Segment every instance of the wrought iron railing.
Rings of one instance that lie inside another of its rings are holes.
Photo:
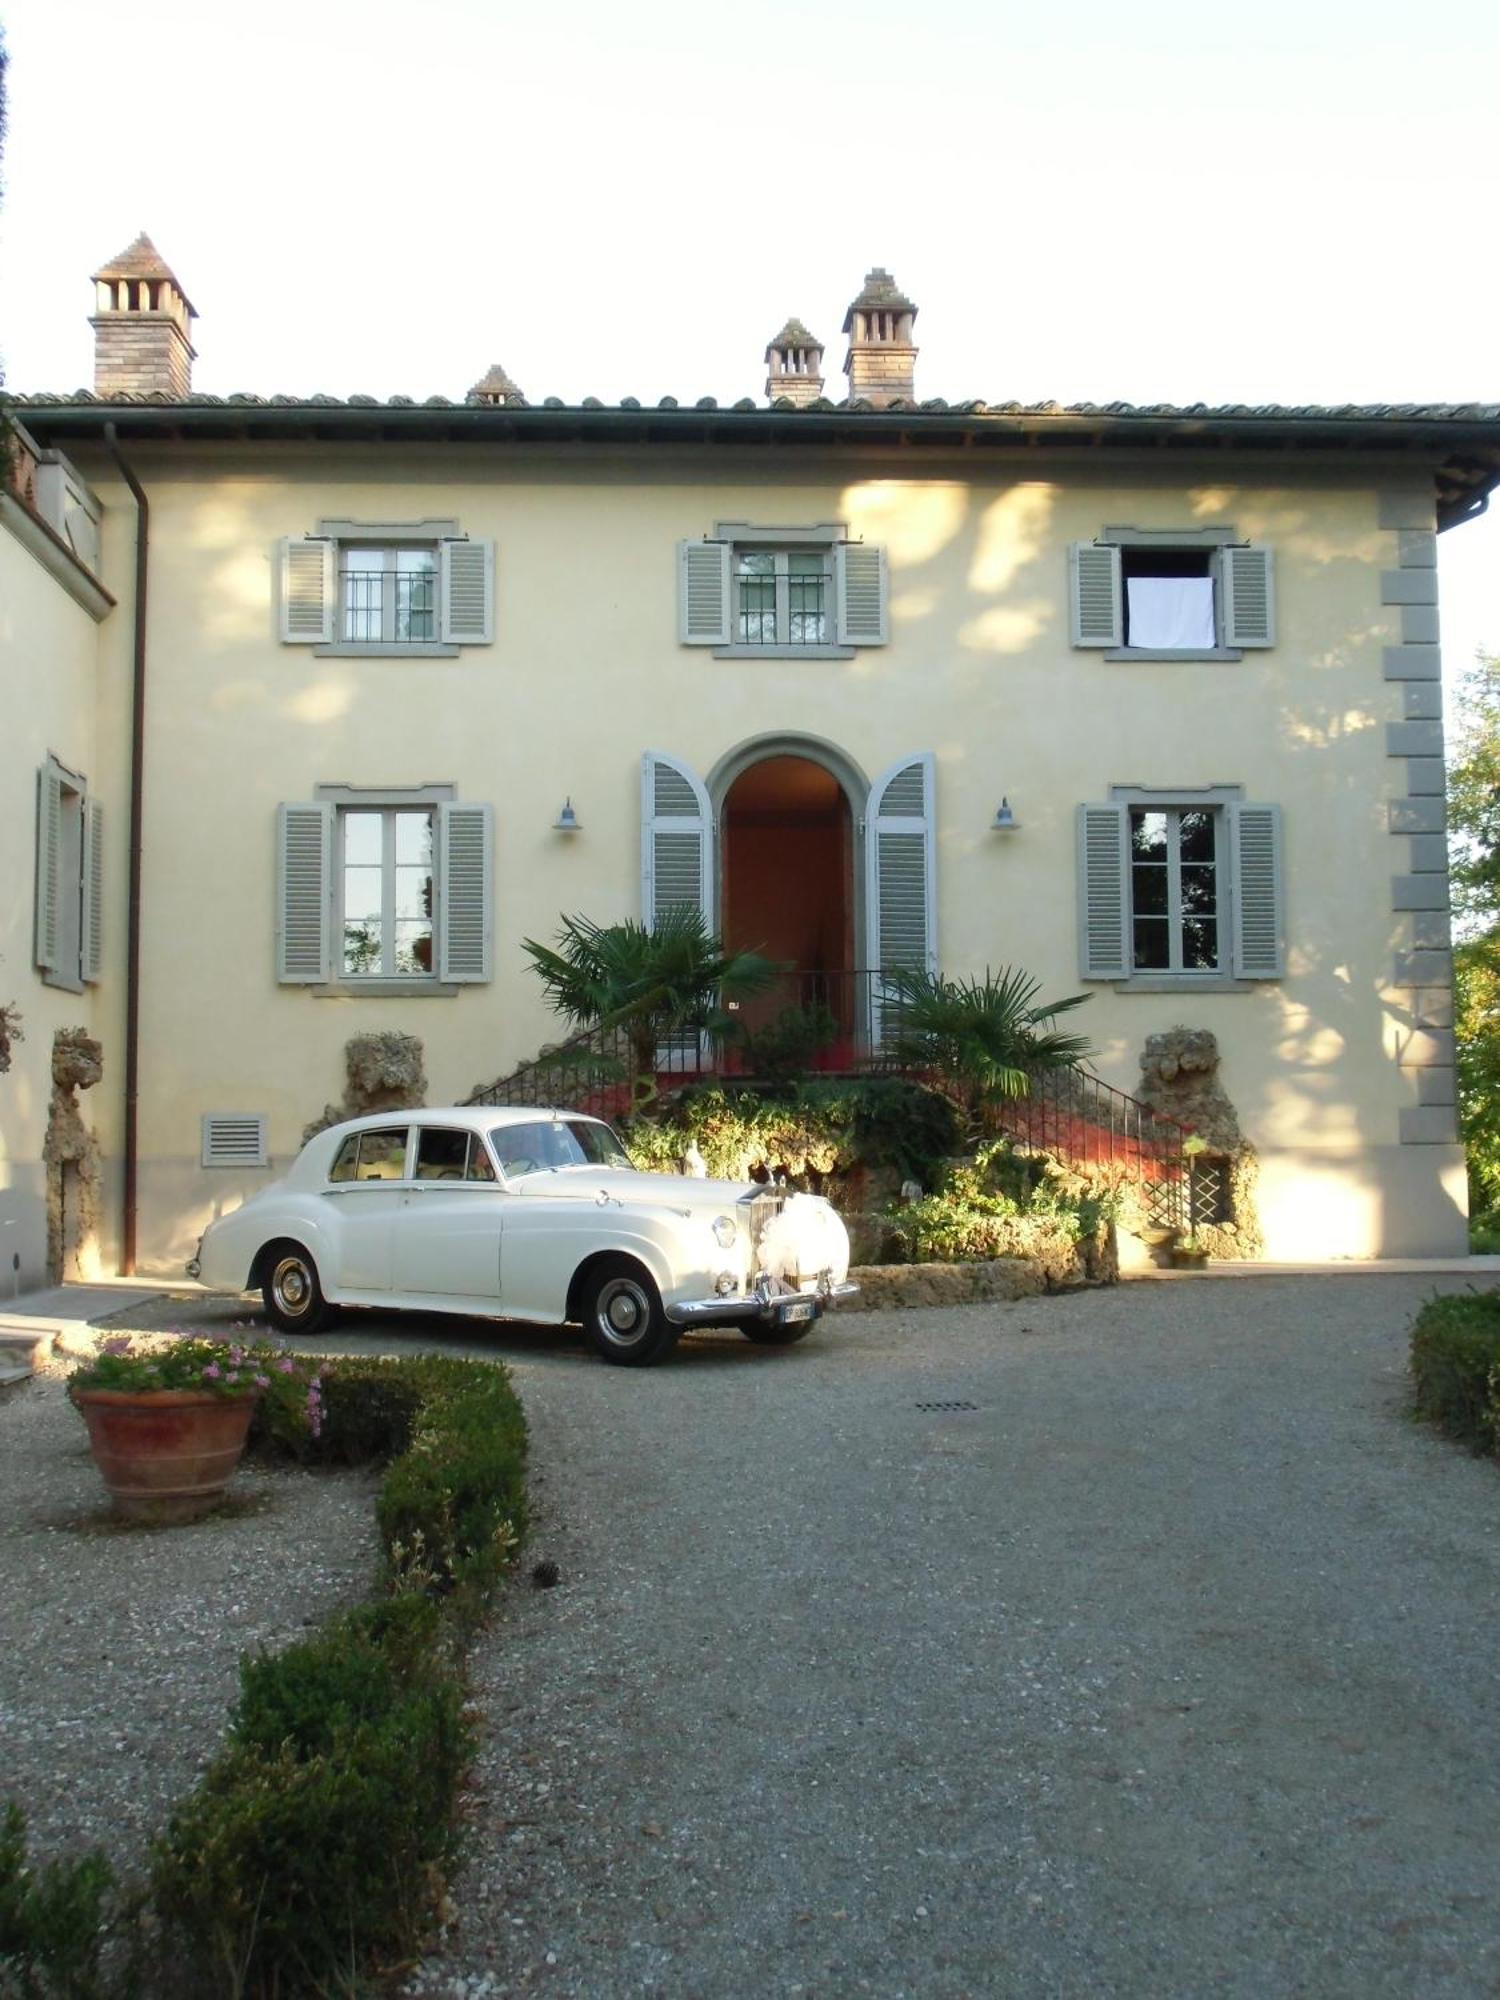
[[[344,570],[340,575],[342,638],[345,643],[430,644],[438,638],[436,610],[436,576],[432,570],[405,572],[373,570]]]
[[[658,1042],[646,1089],[661,1092],[705,1077],[757,1081],[788,1067],[800,1073],[867,1074],[901,1069],[890,1051],[898,1003],[887,976],[867,971],[789,973],[770,991],[730,1011],[733,1027],[725,1038],[689,1030]],[[999,1129],[1021,1151],[1058,1160],[1105,1184],[1133,1187],[1149,1222],[1165,1230],[1189,1224],[1190,1177],[1182,1146],[1189,1130],[1080,1067],[1033,1074],[1027,1095],[1002,1101],[996,1116]],[[634,1087],[629,1024],[618,1023],[577,1034],[467,1098],[470,1105],[563,1107],[613,1119],[630,1108]],[[798,1048],[796,1028],[786,1022],[789,1007],[809,1017],[810,1041]]]

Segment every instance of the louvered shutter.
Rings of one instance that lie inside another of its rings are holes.
[[[1268,546],[1227,546],[1222,552],[1223,620],[1224,644],[1240,648],[1267,648],[1275,645],[1275,621],[1273,552]]]
[[[1071,545],[1069,559],[1072,645],[1080,647],[1119,647],[1123,645],[1123,624],[1120,549],[1115,545],[1079,542]]]
[[[867,825],[867,896],[870,966],[879,976],[904,971],[937,973],[935,851],[935,759],[931,752],[903,758],[884,772],[872,787]],[[892,1014],[896,1001],[885,977],[876,977],[871,998],[873,1044],[880,1046],[883,1020]]]
[[[491,893],[493,840],[491,808],[487,805],[440,805],[439,975],[443,981],[473,983],[491,979],[492,938]]]
[[[282,983],[319,983],[328,977],[328,942],[335,812],[331,805],[314,802],[281,805],[278,809],[278,845],[276,977]]]
[[[834,553],[838,644],[854,646],[874,646],[888,643],[888,592],[885,550],[862,543],[837,544]]]
[[[713,929],[713,910],[710,841],[713,821],[707,793],[697,776],[685,765],[663,753],[646,752],[642,769],[642,919],[650,929],[671,909],[685,906],[699,909],[706,929]]]
[[[1283,901],[1281,809],[1275,805],[1231,804],[1228,809],[1234,906],[1234,975],[1249,979],[1275,979],[1284,975],[1284,916]]]
[[[1077,810],[1079,897],[1080,976],[1087,979],[1120,979],[1128,976],[1132,965],[1128,891],[1129,828],[1128,808],[1120,804],[1082,804]]]
[[[284,643],[331,643],[333,633],[335,545],[328,539],[312,537],[287,537],[280,544],[280,637]]]
[[[729,641],[731,594],[731,548],[726,542],[700,540],[679,542],[679,642],[697,645],[728,645]]]
[[[60,914],[58,872],[61,849],[62,787],[59,775],[49,766],[44,766],[38,774],[35,904],[35,963],[43,971],[58,971],[59,933]]]
[[[83,979],[89,983],[98,983],[102,976],[103,912],[103,845],[102,808],[96,804],[86,804],[83,822],[84,853],[82,890],[83,894],[81,936]]]
[[[495,544],[490,540],[445,540],[440,546],[441,638],[448,644],[489,644],[493,638],[493,615]]]

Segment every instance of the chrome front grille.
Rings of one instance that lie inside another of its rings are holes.
[[[743,1198],[743,1204],[746,1208],[751,1242],[758,1250],[766,1229],[774,1218],[780,1214],[785,1205],[786,1197],[785,1190],[760,1190]]]

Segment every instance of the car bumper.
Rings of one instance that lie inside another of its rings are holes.
[[[724,1296],[666,1304],[663,1309],[669,1322],[685,1327],[716,1324],[739,1324],[749,1320],[770,1324],[789,1324],[819,1318],[827,1307],[858,1294],[858,1285],[848,1282],[824,1285],[800,1291],[773,1294],[761,1287],[748,1294]]]

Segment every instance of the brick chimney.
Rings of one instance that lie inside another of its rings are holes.
[[[173,400],[185,399],[191,390],[191,366],[195,353],[190,337],[195,311],[169,267],[143,231],[131,245],[94,274],[96,311],[90,322],[95,332],[95,392],[101,395],[159,393]]]
[[[849,380],[850,399],[867,401],[879,409],[898,399],[915,401],[914,365],[918,351],[911,341],[917,307],[902,294],[886,270],[877,267],[869,271],[862,290],[847,311],[842,330],[851,337],[844,368]]]
[[[820,399],[825,391],[822,372],[823,346],[796,317],[792,317],[765,350],[768,373],[765,390],[768,401],[789,400],[800,408]]]
[[[472,405],[485,405],[495,407],[526,407],[526,399],[519,387],[513,382],[501,364],[493,363],[485,374],[467,391],[466,402]]]

